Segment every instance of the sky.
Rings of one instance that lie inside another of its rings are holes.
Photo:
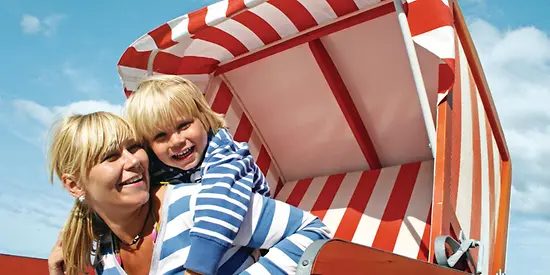
[[[46,258],[74,200],[57,183],[51,186],[45,160],[48,130],[55,116],[69,112],[89,112],[99,110],[118,112],[125,99],[116,70],[116,62],[128,45],[146,32],[171,19],[197,9],[215,1],[197,0],[165,0],[162,5],[152,5],[150,1],[112,1],[100,0],[91,2],[73,1],[4,0],[0,2],[0,29],[2,36],[0,47],[0,170],[1,189],[0,194],[0,253]],[[460,2],[484,68],[504,130],[513,161],[513,185],[508,247],[507,274],[549,274],[550,268],[544,266],[550,259],[547,249],[550,245],[550,141],[550,88],[550,19],[545,13],[550,6],[550,2],[539,0],[529,1],[528,5],[517,5],[518,1],[504,0],[461,0]]]

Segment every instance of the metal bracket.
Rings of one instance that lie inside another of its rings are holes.
[[[467,239],[461,231],[461,243],[459,243],[454,239],[447,235],[442,236],[438,236],[435,241],[435,257],[438,264],[447,267],[453,268],[464,254],[470,259],[469,249],[479,247],[478,260],[476,267],[476,274],[482,274],[483,258],[483,248],[482,244],[478,241],[473,239]],[[451,256],[447,258],[446,245],[450,246],[453,252]]]

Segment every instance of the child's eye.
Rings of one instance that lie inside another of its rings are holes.
[[[187,121],[182,123],[178,126],[178,129],[183,130],[187,129],[191,124],[191,122]]]

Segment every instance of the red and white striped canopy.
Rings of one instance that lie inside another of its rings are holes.
[[[134,91],[142,77],[153,74],[172,74],[185,76],[201,87],[215,110],[226,115],[239,139],[260,144],[258,151],[265,152],[273,168],[274,177],[284,182],[311,177],[374,169],[433,159],[426,132],[393,1],[382,0],[225,0],[174,19],[147,33],[138,39],[124,52],[118,64],[118,70],[127,96]],[[444,97],[454,81],[455,38],[448,0],[403,0],[433,115],[437,104]]]

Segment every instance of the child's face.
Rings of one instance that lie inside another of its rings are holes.
[[[164,164],[181,169],[186,170],[192,169],[199,163],[206,148],[208,139],[206,130],[199,119],[190,119],[181,117],[175,125],[167,125],[167,127],[153,136],[149,143],[153,151],[156,155]]]

